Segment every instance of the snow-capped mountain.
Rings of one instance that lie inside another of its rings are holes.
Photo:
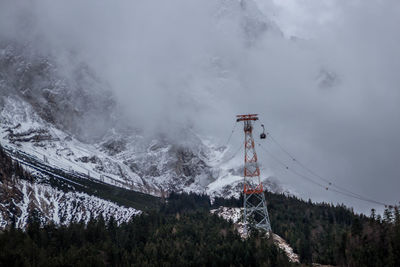
[[[218,145],[208,139],[193,132],[188,125],[179,130],[179,142],[161,133],[156,133],[150,138],[139,129],[121,119],[124,115],[118,106],[118,102],[108,82],[98,77],[91,67],[83,62],[72,52],[66,65],[50,52],[44,52],[27,43],[22,43],[17,40],[0,40],[0,141],[10,155],[26,167],[31,168],[39,175],[46,175],[41,170],[48,168],[73,176],[157,196],[163,196],[169,191],[206,193],[212,196],[237,197],[241,189],[242,176],[241,157],[237,158],[238,152],[235,148]],[[66,223],[78,219],[88,220],[92,214],[101,214],[106,217],[113,212],[118,213],[119,220],[123,221],[136,214],[137,210],[116,206],[108,201],[82,193],[74,192],[61,192],[49,185],[25,182],[21,182],[14,185],[18,198],[13,202],[19,210],[18,224],[22,226],[26,223],[26,212],[28,207],[34,206],[40,210],[49,210],[44,217],[58,223]],[[232,18],[239,22],[246,45],[251,46],[266,32],[280,33],[275,24],[265,18],[257,9],[252,1],[233,1],[222,1],[216,14],[221,24],[230,22]],[[224,66],[216,63],[216,58],[210,56],[209,60],[211,69],[218,67],[219,72],[226,80]],[[267,187],[274,191],[283,192],[282,188],[272,180],[266,180]],[[70,217],[71,212],[76,214],[75,218]]]
[[[25,153],[41,163],[60,169],[68,173],[77,173],[97,180],[124,188],[160,196],[163,192],[174,191],[189,191],[227,196],[238,195],[242,176],[240,161],[229,149],[214,146],[198,137],[192,137],[191,145],[187,147],[171,143],[164,139],[147,141],[139,135],[124,136],[120,134],[108,135],[101,141],[97,143],[85,143],[57,128],[52,124],[43,120],[33,109],[30,105],[18,96],[8,96],[3,98],[4,105],[0,115],[2,144],[8,149]],[[269,185],[276,190],[280,190],[278,186],[270,182]]]

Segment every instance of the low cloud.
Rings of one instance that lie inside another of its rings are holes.
[[[29,6],[4,0],[0,9],[0,35],[32,42],[55,55],[68,55],[72,51],[83,61],[90,65],[110,86],[118,98],[119,105],[125,109],[131,123],[151,131],[173,132],[182,127],[190,127],[201,134],[213,136],[221,143],[225,141],[234,122],[234,115],[242,113],[259,113],[268,130],[299,158],[333,181],[366,196],[392,203],[399,200],[397,190],[400,186],[398,160],[400,125],[397,120],[400,113],[399,69],[400,55],[397,50],[400,45],[400,5],[397,0],[379,1],[290,1],[266,1],[258,6],[252,1],[171,0],[167,2],[153,1],[22,1]],[[351,203],[364,212],[369,206],[321,190],[278,169],[267,156],[260,152],[264,167],[275,173],[277,177],[304,196],[320,200]],[[285,157],[274,144],[266,144],[277,156]],[[240,143],[242,137],[237,132],[232,141],[235,145]],[[59,60],[66,62],[67,56],[60,56]],[[294,40],[290,35],[299,35]]]

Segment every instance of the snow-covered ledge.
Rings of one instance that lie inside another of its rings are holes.
[[[244,231],[244,226],[242,218],[243,218],[243,208],[238,208],[224,207],[222,206],[217,209],[214,209],[210,211],[213,214],[215,214],[224,219],[233,223],[234,223],[236,229],[240,235],[243,239],[248,238]],[[293,250],[287,242],[282,238],[276,234],[273,233],[272,235],[275,246],[276,245],[282,250],[283,250],[289,259],[289,262],[300,263],[299,259],[299,255],[293,252]]]

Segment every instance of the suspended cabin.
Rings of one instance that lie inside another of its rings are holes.
[[[263,124],[261,125],[263,129],[263,131],[260,135],[260,139],[266,139],[265,129]]]

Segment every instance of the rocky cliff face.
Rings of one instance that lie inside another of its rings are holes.
[[[79,62],[70,62],[72,70],[66,70],[50,55],[45,55],[36,51],[33,47],[20,45],[14,42],[7,42],[0,46],[0,96],[17,96],[28,104],[38,117],[60,129],[74,135],[82,140],[91,141],[96,140],[104,134],[104,130],[112,123],[113,108],[115,104],[109,91],[104,83],[90,71],[89,67]],[[89,121],[93,129],[89,132],[85,126]]]

